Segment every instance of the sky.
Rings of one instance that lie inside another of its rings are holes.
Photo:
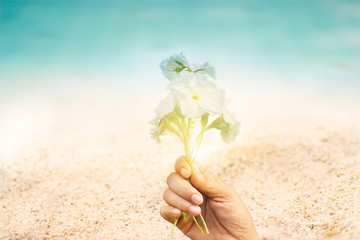
[[[191,60],[201,62],[210,61],[215,67],[220,78],[226,79],[229,85],[254,82],[277,83],[296,86],[304,84],[320,88],[341,88],[343,94],[360,89],[360,1],[327,0],[323,1],[288,1],[282,0],[254,1],[148,1],[84,0],[80,1],[38,0],[34,1],[0,0],[0,93],[13,94],[20,90],[41,88],[41,86],[55,86],[60,82],[71,84],[99,83],[110,87],[116,86],[127,91],[137,91],[142,88],[161,87],[162,76],[158,66],[161,60],[175,53],[184,52]]]

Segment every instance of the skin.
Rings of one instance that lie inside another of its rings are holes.
[[[184,156],[178,158],[175,164],[175,171],[169,175],[167,181],[168,187],[164,192],[163,198],[168,205],[161,207],[160,213],[163,218],[173,224],[177,217],[181,216],[181,211],[189,214],[192,216],[197,216],[201,213],[204,218],[210,233],[203,237],[200,231],[195,224],[191,217],[185,222],[182,217],[178,221],[177,226],[186,236],[193,240],[250,240],[255,240],[260,239],[257,233],[250,213],[235,190],[221,181],[201,166],[195,163],[190,166],[186,161]],[[202,226],[200,218],[196,217],[198,223]],[[191,184],[185,180],[189,177]]]

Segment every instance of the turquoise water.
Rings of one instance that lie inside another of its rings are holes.
[[[72,81],[104,81],[108,84],[118,84],[130,88],[161,77],[158,64],[163,58],[173,53],[182,51],[196,60],[210,60],[216,67],[220,75],[225,73],[238,74],[232,81],[250,81],[240,77],[243,72],[254,76],[259,72],[278,78],[287,84],[307,82],[311,84],[340,86],[346,89],[354,89],[360,86],[360,1],[187,1],[38,1],[2,1],[0,3],[0,89],[13,89],[44,84],[51,84],[73,76]]]

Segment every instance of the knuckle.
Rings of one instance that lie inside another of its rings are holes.
[[[164,207],[161,207],[159,211],[160,215],[164,218]]]
[[[163,199],[166,201],[168,197],[170,189],[168,188],[164,191],[163,195]]]
[[[186,199],[190,197],[194,191],[193,187],[189,184],[183,180],[178,177],[179,176],[174,176],[168,183],[168,188],[180,196]]]
[[[184,157],[185,156],[181,156],[177,158],[175,162],[176,163],[178,163],[182,161]]]
[[[189,190],[188,186],[180,186],[178,192],[178,194],[182,196],[182,197],[186,197],[187,198],[191,195],[191,191]]]
[[[178,158],[175,163],[174,167],[175,171],[178,171],[176,172],[181,171],[179,170],[183,167],[184,157],[182,156]]]
[[[181,155],[178,159],[178,161],[184,161],[185,160],[185,156],[183,155]]]
[[[210,178],[208,176],[204,175],[202,175],[202,179],[201,179],[204,184],[207,185],[211,182]]]
[[[184,201],[180,207],[181,209],[182,210],[186,212],[188,212],[190,207],[192,206],[192,204],[186,201],[185,203]]]
[[[199,191],[193,187],[191,185],[186,191],[186,196],[189,201],[191,201],[191,198],[193,194],[199,194]]]
[[[167,207],[166,206],[162,206],[160,209],[160,215],[164,218],[166,218],[167,214]]]
[[[176,174],[177,173],[173,172],[170,174],[169,175],[167,178],[167,182],[166,180],[167,184],[168,186],[171,182],[173,178],[174,180],[174,178]]]

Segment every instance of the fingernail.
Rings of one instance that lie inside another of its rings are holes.
[[[200,214],[201,210],[200,207],[196,206],[190,206],[189,209],[190,214],[195,215],[196,215]]]
[[[171,210],[172,214],[177,216],[178,215],[182,212],[178,209],[175,208]]]
[[[189,174],[189,171],[187,169],[183,168],[182,168],[180,172],[182,176],[182,177],[187,178],[188,178]]]
[[[194,203],[198,205],[202,203],[203,201],[203,200],[202,196],[201,196],[197,194],[193,194],[191,197],[191,199]]]

